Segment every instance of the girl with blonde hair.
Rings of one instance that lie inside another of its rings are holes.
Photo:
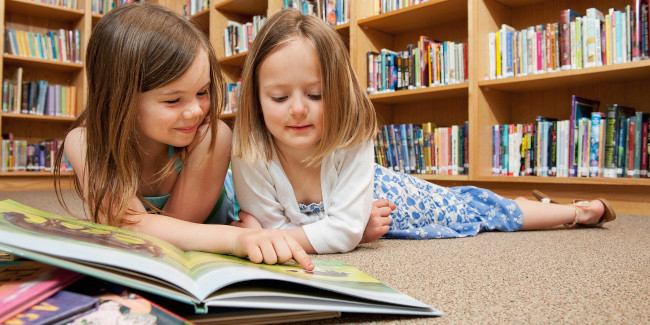
[[[448,188],[439,186],[409,175],[393,172],[374,163],[373,139],[377,126],[374,108],[354,74],[345,45],[334,30],[318,18],[302,15],[298,10],[284,10],[272,16],[255,38],[244,65],[240,106],[234,130],[232,167],[236,194],[242,210],[238,226],[285,229],[310,253],[348,252],[360,243],[377,238],[442,238],[472,236],[487,230],[513,231],[523,229],[541,229],[566,223],[596,225],[613,220],[616,216],[605,199],[599,199],[574,205],[544,204],[522,198],[506,199],[488,190],[470,186]],[[394,212],[369,218],[373,200],[381,200],[381,209]]]

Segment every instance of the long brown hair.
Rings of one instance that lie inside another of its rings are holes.
[[[85,127],[86,151],[87,193],[83,193],[75,170],[75,189],[86,205],[92,221],[121,226],[132,197],[144,198],[138,193],[140,173],[141,151],[138,143],[136,122],[139,94],[169,84],[183,75],[194,61],[199,49],[206,50],[209,59],[211,81],[209,90],[211,105],[204,122],[209,124],[212,134],[216,134],[218,116],[223,108],[224,82],[212,46],[204,33],[181,16],[164,7],[149,3],[140,3],[120,6],[102,17],[92,32],[87,48],[85,65],[88,84],[87,100],[85,108],[71,128]],[[161,178],[173,170],[174,162],[187,156],[188,148],[175,148],[175,154],[159,174]],[[59,201],[68,212],[61,193],[61,177],[59,168],[55,168],[55,188]],[[55,158],[59,167],[63,157],[63,145]],[[214,148],[214,136],[210,141],[210,151]]]
[[[269,161],[272,155],[273,140],[265,125],[259,98],[259,67],[266,57],[291,40],[303,38],[313,45],[319,58],[324,109],[323,120],[323,134],[315,153],[304,162],[308,165],[319,164],[325,156],[340,148],[347,148],[370,139],[374,136],[377,126],[375,111],[371,102],[360,85],[351,65],[347,48],[338,34],[323,21],[313,16],[303,15],[297,10],[288,9],[280,11],[268,20],[255,38],[247,56],[243,70],[241,97],[233,134],[233,157],[241,157],[244,161],[253,162],[260,158]]]

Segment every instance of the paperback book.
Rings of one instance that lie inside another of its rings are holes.
[[[124,229],[46,213],[10,200],[0,201],[0,250],[19,256],[64,268],[122,285],[193,305],[197,313],[204,313],[209,310],[227,307],[286,310],[312,310],[346,312],[436,316],[443,314],[434,308],[389,287],[352,266],[341,261],[311,260],[316,268],[312,271],[306,271],[297,264],[267,265],[254,263],[232,256],[193,251],[186,252],[158,238]]]

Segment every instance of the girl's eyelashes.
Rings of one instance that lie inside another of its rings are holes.
[[[162,101],[167,104],[175,104],[179,102],[180,102],[181,98],[175,98],[177,99],[167,100]],[[204,90],[202,91],[201,91],[196,94],[198,97],[202,97],[210,94],[208,90]]]
[[[311,94],[307,96],[313,100],[318,100],[322,99],[322,95],[320,94]]]
[[[282,96],[278,97],[271,97],[273,101],[278,102],[282,102],[286,100],[287,98],[287,96]]]

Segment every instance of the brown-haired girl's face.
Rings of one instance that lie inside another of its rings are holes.
[[[323,105],[320,65],[315,48],[305,38],[299,38],[290,41],[274,51],[263,60],[259,68],[259,99],[266,126],[273,137],[275,143],[281,151],[289,150],[307,155],[313,153],[322,137],[323,129]]]
[[[200,49],[196,56],[194,61],[185,73],[178,79],[166,85],[140,94],[138,111],[137,124],[141,137],[139,141],[142,146],[151,149],[170,146],[183,147],[190,145],[197,134],[197,129],[202,123],[210,108],[210,67],[208,57],[204,50]]]

